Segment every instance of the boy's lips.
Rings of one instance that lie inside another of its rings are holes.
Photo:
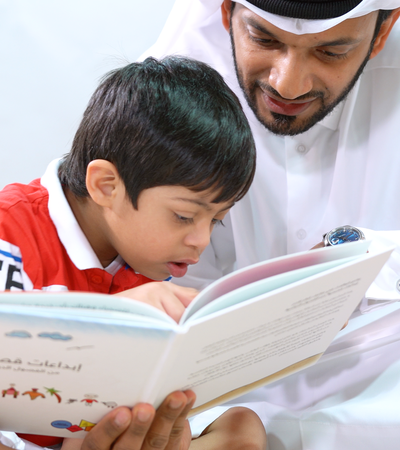
[[[182,277],[186,274],[188,269],[188,265],[197,263],[197,261],[193,260],[187,260],[183,261],[171,261],[167,263],[168,271],[169,271],[171,276],[177,278]]]
[[[288,116],[295,116],[303,112],[312,104],[315,99],[313,99],[301,102],[297,102],[281,101],[274,98],[269,94],[264,92],[262,95],[265,102],[269,110],[275,113]]]

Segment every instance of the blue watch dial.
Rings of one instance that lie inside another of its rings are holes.
[[[363,238],[361,232],[353,227],[341,227],[334,230],[329,233],[327,237],[330,245],[337,245],[348,242],[352,242],[357,241]]]

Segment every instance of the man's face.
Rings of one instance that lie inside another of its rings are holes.
[[[377,12],[358,18],[347,20],[328,30],[317,34],[296,35],[279,29],[242,5],[237,3],[230,19],[230,28],[235,64],[239,83],[250,106],[260,122],[273,133],[281,135],[295,135],[306,131],[326,116],[337,104],[343,100],[355,84],[370,56],[372,48],[371,44],[375,27]]]

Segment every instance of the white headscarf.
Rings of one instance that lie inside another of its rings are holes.
[[[178,40],[183,36],[188,39],[192,30],[195,30],[207,23],[216,15],[220,15],[220,11],[222,0],[176,0],[166,24],[156,44],[157,54],[146,52],[146,55],[151,55],[158,56],[168,54]],[[290,18],[276,15],[264,11],[245,0],[235,0],[263,18],[275,26],[285,31],[297,34],[319,33],[335,26],[345,20],[362,16],[374,11],[381,9],[394,9],[400,7],[400,0],[364,0],[352,10],[345,14],[335,18],[323,20],[311,20]]]
[[[266,12],[245,0],[235,0],[236,2],[241,4],[278,28],[291,33],[300,35],[303,34],[318,33],[324,31],[333,27],[345,20],[360,17],[381,9],[390,10],[400,7],[400,0],[363,0],[354,8],[344,15],[330,19],[318,20],[299,19],[280,16]]]

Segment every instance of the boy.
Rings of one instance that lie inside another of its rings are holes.
[[[92,291],[127,296],[153,305],[178,320],[197,292],[168,282],[153,282],[186,275],[187,265],[197,263],[200,255],[209,242],[212,228],[221,222],[234,203],[245,195],[251,183],[255,168],[255,148],[249,127],[238,101],[217,73],[205,64],[182,58],[171,57],[160,61],[150,58],[142,63],[135,63],[110,73],[102,82],[92,97],[74,139],[71,152],[61,161],[53,161],[42,178],[27,185],[9,185],[0,194],[0,290],[47,290],[56,291],[69,290]],[[209,448],[232,447],[232,425],[236,432],[234,439],[235,445],[255,444],[254,448],[265,448],[265,432],[257,416],[250,410],[240,409],[220,418],[193,444],[201,447],[202,442]],[[53,445],[55,441],[43,442],[44,437],[24,436],[40,445]],[[64,446],[76,449],[81,443],[65,440]],[[193,394],[187,393],[188,404],[193,404]],[[233,424],[239,420],[242,428]]]

